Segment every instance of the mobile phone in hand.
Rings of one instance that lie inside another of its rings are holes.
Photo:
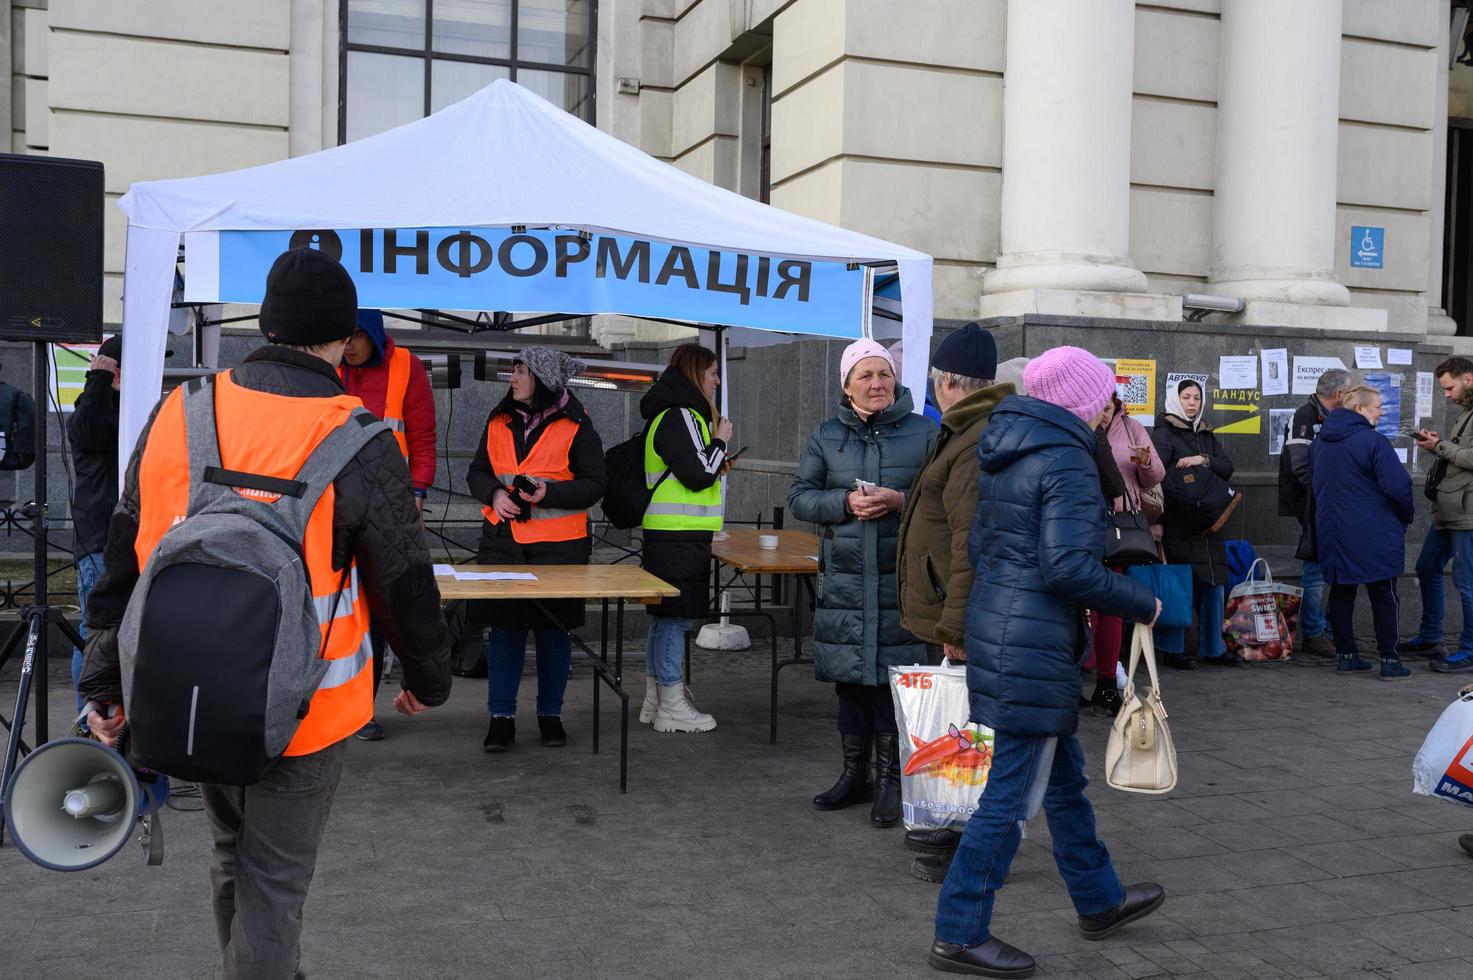
[[[513,478],[513,489],[530,496],[534,495],[538,492],[539,488],[535,482],[525,475],[519,474]]]
[[[728,453],[726,457],[726,462],[730,463],[735,461],[739,457],[750,447],[744,446],[733,453]]]

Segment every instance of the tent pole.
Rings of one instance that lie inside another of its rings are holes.
[[[718,366],[721,380],[720,391],[720,414],[722,418],[728,417],[729,408],[728,393],[729,384],[728,365],[728,331],[724,325],[715,325]],[[723,590],[720,595],[721,626],[727,626],[730,622],[730,591]],[[727,499],[727,477],[722,478],[722,490],[723,515],[726,511]],[[732,449],[729,445],[728,452]]]

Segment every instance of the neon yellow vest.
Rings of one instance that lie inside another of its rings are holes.
[[[722,489],[719,480],[704,490],[690,490],[673,475],[661,480],[668,467],[653,447],[655,434],[668,408],[653,419],[647,429],[644,457],[646,487],[654,487],[653,495],[642,520],[642,528],[650,530],[673,531],[718,531],[723,523]],[[697,425],[704,444],[710,444],[709,428],[704,418],[697,413],[690,411],[689,416]]]

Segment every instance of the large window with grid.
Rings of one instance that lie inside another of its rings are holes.
[[[422,118],[471,94],[497,79],[509,78],[585,120],[593,121],[596,0],[340,0],[341,33],[339,142],[350,142]]]

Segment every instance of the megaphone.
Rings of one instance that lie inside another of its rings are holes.
[[[25,856],[45,868],[62,871],[84,871],[107,861],[126,844],[138,820],[141,803],[147,803],[134,770],[119,752],[91,739],[71,737],[49,742],[33,751],[16,770],[4,799],[4,817],[15,842]]]

